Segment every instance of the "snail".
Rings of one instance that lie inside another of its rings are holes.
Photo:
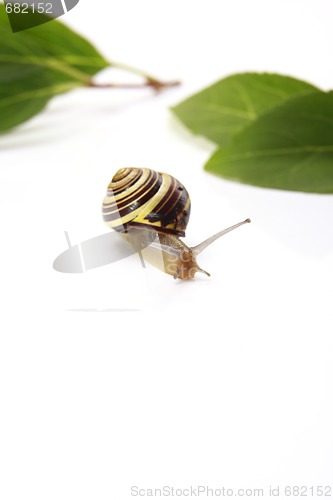
[[[185,231],[189,220],[191,207],[190,197],[185,187],[174,177],[166,173],[162,173],[146,168],[122,168],[116,172],[108,186],[102,208],[103,218],[107,225],[120,233],[139,251],[145,247],[148,252],[147,260],[175,278],[185,279],[192,279],[198,271],[209,276],[211,275],[199,267],[196,257],[200,253],[218,238],[242,225],[251,222],[249,218],[241,222],[221,231],[194,247],[188,247],[180,238],[185,236]]]

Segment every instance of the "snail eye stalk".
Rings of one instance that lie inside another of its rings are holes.
[[[250,223],[251,221],[248,217],[247,219],[241,222],[227,228],[213,235],[199,244],[191,248],[193,255],[197,256],[198,255],[210,245],[215,241],[229,232],[230,232],[247,223]]]

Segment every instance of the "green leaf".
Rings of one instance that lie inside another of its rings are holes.
[[[218,174],[225,178],[259,186],[280,189],[322,193],[333,193],[333,93],[316,92],[310,94],[294,98],[261,116],[252,124],[237,134],[229,147],[218,149],[205,166],[208,171]]]
[[[176,115],[192,132],[206,137],[221,146],[229,144],[234,134],[238,132],[255,120],[264,113],[293,97],[318,90],[317,88],[303,81],[291,77],[274,74],[243,73],[230,76],[221,80],[204,90],[187,99],[172,109]]]
[[[27,120],[43,109],[49,100],[54,96],[78,87],[89,85],[93,75],[110,65],[89,42],[58,21],[54,20],[31,29],[16,33],[12,33],[4,5],[0,3],[0,131],[5,131]],[[30,11],[26,16],[28,26],[30,16],[47,17]]]

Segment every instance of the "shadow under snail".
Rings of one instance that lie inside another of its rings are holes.
[[[121,233],[126,240],[139,252],[144,248],[147,260],[164,272],[171,275],[175,278],[186,279],[193,279],[196,272],[202,272],[209,276],[211,275],[200,268],[196,260],[197,255],[217,239],[251,220],[247,219],[215,234],[194,247],[189,247],[179,238],[185,236],[185,231],[189,220],[191,205],[189,194],[184,186],[175,178],[171,175],[144,168],[123,168],[117,171],[109,184],[102,208],[103,218],[108,226]]]

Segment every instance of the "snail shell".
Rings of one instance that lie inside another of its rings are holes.
[[[103,202],[102,211],[104,220],[108,226],[119,232],[139,251],[145,248],[145,258],[161,270],[175,278],[186,279],[192,279],[196,272],[208,273],[200,268],[196,260],[196,256],[216,239],[250,220],[248,219],[214,235],[195,247],[189,247],[179,238],[184,236],[189,219],[191,206],[190,197],[185,187],[175,178],[171,175],[144,168],[121,168],[114,176],[108,186],[107,192]]]
[[[190,214],[190,197],[184,186],[176,179],[169,174],[156,172],[150,169],[128,168],[123,168],[116,173],[109,185],[103,204],[103,217],[105,222],[116,231],[126,232],[128,227],[144,227],[168,234],[172,234],[184,237]]]

